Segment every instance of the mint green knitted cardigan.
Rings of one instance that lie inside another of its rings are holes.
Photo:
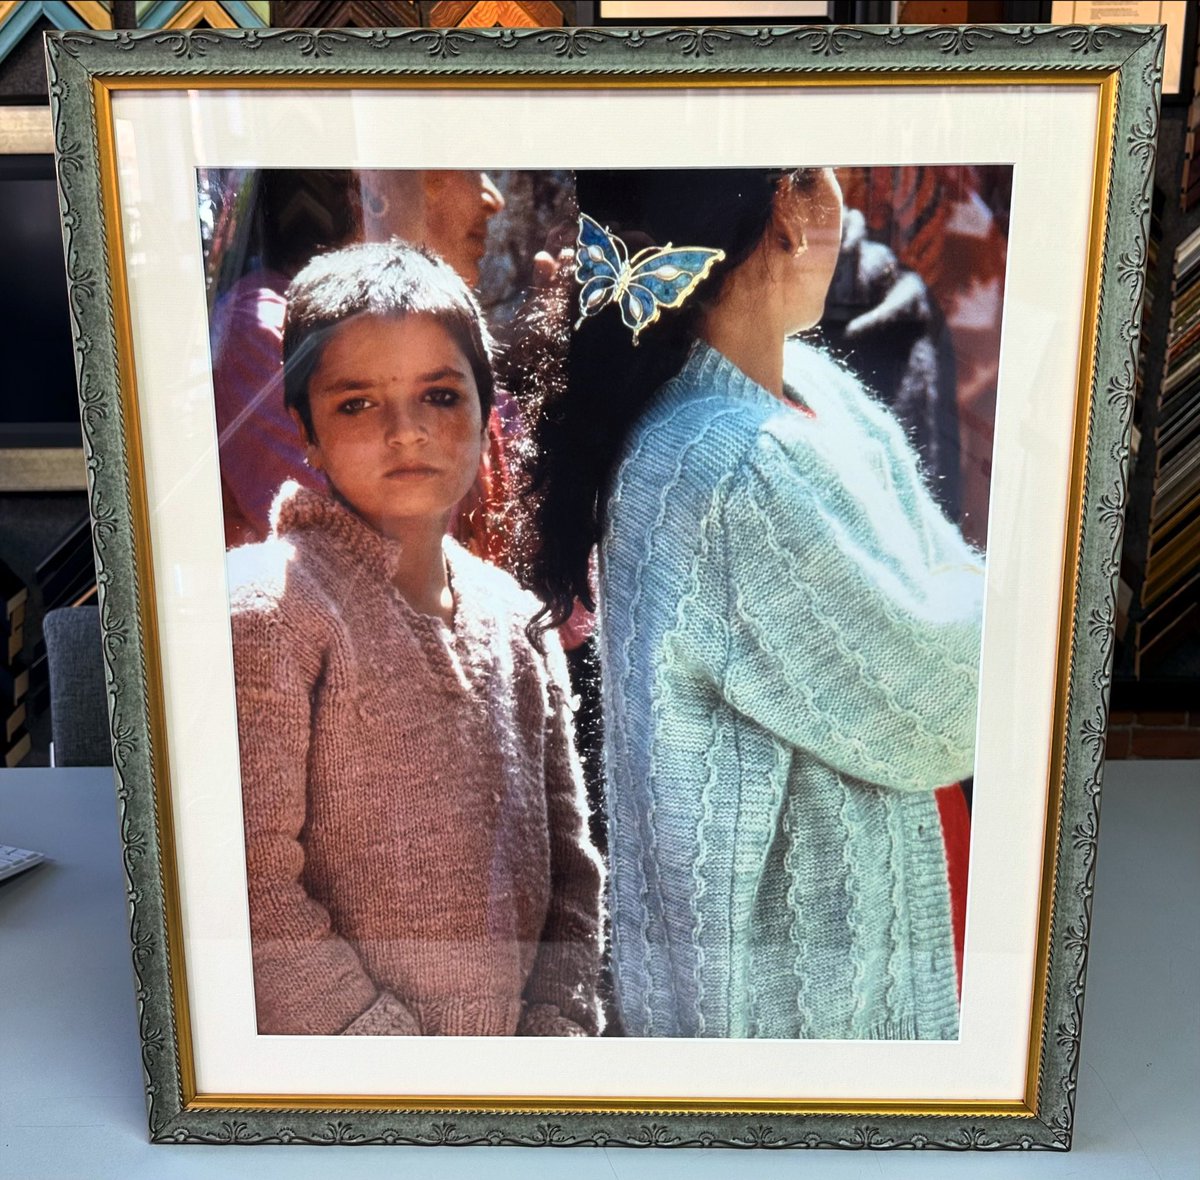
[[[800,407],[776,399],[708,345],[698,344],[633,429],[614,476],[601,548],[599,591],[613,963],[620,1012],[629,1035],[868,1039],[949,1039],[958,1035],[958,1002],[945,855],[934,789],[972,774],[983,590],[982,561],[935,505],[898,424],[852,377],[807,344],[789,344],[784,389]]]

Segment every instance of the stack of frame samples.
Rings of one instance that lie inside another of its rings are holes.
[[[1156,295],[1159,285],[1159,254],[1163,233],[1163,214],[1166,198],[1162,190],[1155,184],[1152,195],[1151,221],[1147,247],[1146,277],[1144,287],[1144,299],[1138,355],[1134,409],[1134,420],[1131,444],[1131,459],[1135,461],[1140,447],[1144,401],[1143,392],[1146,386],[1146,372],[1147,360],[1150,353],[1150,337],[1153,330]]]
[[[1176,253],[1174,292],[1156,440],[1157,463],[1150,518],[1149,542],[1137,640],[1137,675],[1153,675],[1182,645],[1200,640],[1200,233],[1198,229],[1182,242]]]
[[[8,566],[0,561],[0,738],[0,765],[7,768],[18,765],[29,751],[31,745],[27,720],[29,675],[22,660],[25,614],[29,591]]]
[[[1181,190],[1181,208],[1186,212],[1200,201],[1200,64],[1198,64],[1195,75],[1193,97],[1188,110],[1184,160]]]
[[[1147,250],[1147,268],[1137,367],[1131,441],[1131,462],[1136,463],[1141,446],[1146,406],[1147,368],[1152,351],[1152,339],[1160,248],[1163,235],[1163,215],[1166,199],[1162,190],[1155,184],[1152,196],[1151,222]],[[1143,573],[1144,550],[1132,533],[1126,532],[1119,577],[1116,624],[1117,637],[1122,644],[1127,644],[1130,613],[1135,597],[1133,587],[1140,583]]]

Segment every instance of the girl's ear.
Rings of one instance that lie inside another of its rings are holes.
[[[770,231],[773,241],[777,248],[792,257],[798,257],[808,249],[803,206],[797,194],[787,187],[782,187],[777,190],[773,200]]]
[[[305,449],[305,465],[317,471],[322,469],[321,462],[320,449],[315,439],[310,434],[300,414],[294,407],[290,407],[288,412],[299,434],[301,442]]]

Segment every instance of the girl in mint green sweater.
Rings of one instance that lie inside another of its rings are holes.
[[[577,598],[591,605],[588,553],[599,544],[598,602],[614,978],[621,1019],[629,1035],[873,1039],[956,1038],[958,1003],[945,853],[934,790],[973,773],[983,564],[931,499],[915,456],[894,419],[824,353],[789,337],[820,319],[839,246],[841,195],[831,171],[728,170],[580,173],[581,220],[567,362],[542,407],[535,478],[540,547],[535,580],[548,626],[563,621]]]

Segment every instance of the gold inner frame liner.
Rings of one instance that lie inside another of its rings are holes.
[[[869,70],[818,74],[773,74],[555,75],[306,75],[93,77],[102,206],[112,287],[120,403],[125,426],[137,595],[147,671],[147,700],[152,769],[181,1097],[184,1110],[325,1110],[395,1109],[456,1112],[794,1115],[829,1114],[892,1116],[915,1115],[1037,1117],[1059,829],[1061,822],[1072,629],[1077,604],[1086,449],[1089,432],[1104,243],[1107,234],[1106,201],[1111,179],[1118,83],[1116,71],[982,71],[953,76],[936,70],[883,75]],[[788,1098],[772,1099],[569,1096],[222,1094],[197,1092],[184,954],[157,610],[141,430],[119,192],[112,94],[124,91],[162,90],[357,89],[710,89],[863,87],[992,85],[1047,86],[1097,86],[1099,98],[1082,331],[1077,372],[1057,650],[1050,773],[1047,789],[1033,990],[1024,1096],[1011,1100],[861,1100]]]

